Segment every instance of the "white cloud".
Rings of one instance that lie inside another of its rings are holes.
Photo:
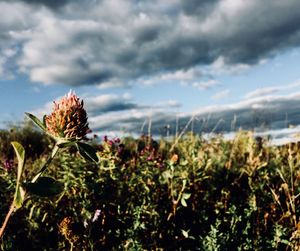
[[[298,80],[293,83],[285,85],[273,86],[266,87],[262,88],[259,88],[246,94],[244,98],[246,99],[258,97],[268,95],[277,93],[281,91],[283,91],[290,90],[295,88],[300,87],[300,80]]]
[[[44,115],[49,114],[51,113],[54,105],[53,100],[52,102],[48,102],[40,108],[35,109],[29,112],[35,115],[37,117],[41,119],[42,119]]]
[[[148,2],[140,1],[105,0],[101,1],[46,1],[13,0],[0,2],[2,13],[0,27],[0,52],[17,44],[20,52],[13,60],[15,72],[19,69],[29,75],[31,80],[47,84],[61,83],[74,86],[90,84],[108,86],[114,85],[123,86],[138,80],[146,84],[167,81],[177,81],[190,84],[208,79],[208,74],[213,79],[216,74],[235,74],[246,70],[253,65],[258,64],[282,51],[299,45],[299,14],[300,2],[295,0],[287,0],[283,3],[271,0],[261,1],[254,0],[246,2],[239,0],[186,1],[178,0],[159,1],[157,0]],[[13,63],[2,60],[2,69]]]
[[[202,77],[201,69],[197,68],[190,68],[192,69],[184,70],[180,70],[172,72],[164,73],[159,74],[151,77],[146,78],[142,78],[138,81],[144,85],[151,85],[160,84],[164,82],[175,81],[177,81],[183,84],[187,84],[198,79]]]
[[[178,111],[180,104],[175,100],[171,100],[161,101],[154,105],[137,103],[131,95],[125,92],[123,95],[109,94],[96,95],[94,96],[86,95],[82,97],[85,103],[89,118],[90,126],[94,133],[110,132],[124,132],[139,135],[143,130],[147,130],[146,125],[151,121],[152,134],[160,135],[165,133],[165,127],[169,125],[171,134],[175,132],[175,128],[178,121],[179,132],[189,123],[190,119],[194,118],[193,124],[195,132],[211,132],[213,128],[217,131],[228,131],[232,130],[232,121],[235,120],[236,128],[252,129],[266,124],[269,129],[275,129],[282,128],[291,124],[295,125],[300,123],[300,119],[297,115],[300,108],[300,92],[288,95],[271,95],[253,98],[233,103],[218,105],[213,105],[200,107],[192,112]],[[39,117],[51,112],[53,103],[49,102],[41,109],[40,109],[31,112]]]
[[[209,67],[208,65],[208,72],[211,74],[217,75],[224,74],[238,74],[243,72],[251,68],[251,65],[249,64],[243,63],[229,64],[225,63],[225,59],[223,56],[219,56]]]
[[[226,98],[230,94],[230,90],[228,89],[221,91],[212,96],[211,98],[216,101],[222,99]]]
[[[167,100],[162,102],[158,102],[154,107],[172,108],[179,108],[183,105],[181,103],[176,100],[169,99],[171,100]]]
[[[198,89],[205,90],[206,90],[219,85],[219,82],[217,80],[211,79],[210,80],[197,82],[193,82],[192,85],[194,87]]]

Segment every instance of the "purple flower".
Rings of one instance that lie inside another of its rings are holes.
[[[116,137],[114,140],[115,143],[119,144],[120,142],[120,138]]]
[[[14,165],[14,160],[12,159],[6,159],[4,162],[4,168],[9,171],[12,169],[13,169]]]

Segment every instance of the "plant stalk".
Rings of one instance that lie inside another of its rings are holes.
[[[36,182],[39,177],[40,177],[50,164],[53,159],[57,153],[59,149],[58,145],[56,143],[52,151],[51,156],[50,156],[42,167],[37,174],[32,180],[32,182]],[[11,216],[15,209],[15,201],[13,201],[7,214],[4,221],[2,226],[0,230],[0,238],[1,240],[4,233],[4,231]]]
[[[0,229],[0,240],[2,239],[4,232],[4,231],[11,216],[15,208],[14,203],[13,201],[8,212],[3,223],[2,227]]]
[[[55,148],[53,148],[51,156],[50,156],[42,167],[37,174],[32,180],[33,183],[36,182],[39,177],[40,177],[50,164],[53,159],[57,153],[59,149],[58,145],[56,143],[54,147]]]

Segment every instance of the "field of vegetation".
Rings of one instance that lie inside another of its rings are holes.
[[[292,143],[282,146],[270,146],[264,139],[254,138],[250,132],[240,131],[233,140],[228,141],[220,136],[207,140],[195,135],[187,134],[179,140],[167,141],[163,139],[155,141],[147,136],[142,136],[138,139],[129,138],[113,139],[105,137],[101,140],[95,136],[87,142],[95,148],[100,159],[99,164],[88,161],[80,156],[76,148],[71,147],[59,152],[44,175],[54,177],[64,184],[63,192],[57,195],[48,197],[31,196],[24,201],[22,208],[13,213],[1,242],[1,250],[173,250],[299,250],[300,242],[299,204],[300,160],[300,144]],[[15,187],[17,168],[15,154],[9,142],[18,141],[24,146],[26,153],[26,161],[23,176],[31,178],[45,159],[54,143],[50,138],[36,130],[29,124],[20,128],[0,131],[0,218],[2,223],[10,206]]]

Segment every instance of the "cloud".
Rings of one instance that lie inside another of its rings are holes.
[[[198,68],[190,68],[192,69],[184,70],[178,70],[173,72],[161,73],[155,75],[150,77],[140,78],[139,81],[142,84],[147,86],[149,85],[160,84],[166,82],[177,81],[184,85],[189,84],[196,79],[198,79],[202,77],[202,73],[200,69]]]
[[[223,57],[225,56],[220,56],[214,60],[208,69],[207,72],[213,75],[230,74],[235,74],[243,72],[249,69],[250,67],[250,65],[246,63],[235,63],[227,64],[225,61],[227,60]],[[264,63],[264,60],[261,60],[257,63],[260,64]]]
[[[280,0],[252,1],[233,0],[195,1],[172,0],[164,1],[124,1],[118,0],[52,1],[22,0],[24,1],[0,1],[2,13],[0,28],[0,52],[8,47],[17,44],[20,51],[14,59],[14,68],[28,74],[31,80],[47,84],[65,84],[73,86],[108,83],[122,83],[127,84],[138,79],[146,79],[158,76],[180,78],[184,80],[186,76],[175,76],[181,72],[188,76],[189,70],[205,66],[214,74],[228,72],[233,73],[247,69],[251,66],[290,48],[298,47],[300,40],[300,18],[299,14],[300,2],[296,0],[278,1]],[[192,82],[197,82],[203,75],[196,74]],[[2,63],[2,68],[6,68],[6,61]]]
[[[0,1],[9,2],[21,2],[32,5],[42,5],[55,9],[61,7],[65,5],[69,2],[73,1],[77,1],[75,0],[2,0]]]
[[[242,128],[246,130],[259,129],[265,128],[272,129],[285,128],[290,125],[296,125],[300,123],[300,117],[298,112],[300,108],[300,93],[286,95],[272,95],[245,100],[235,103],[220,105],[215,105],[202,107],[192,112],[181,112],[180,114],[175,110],[166,109],[162,107],[157,108],[153,107],[146,107],[128,110],[124,111],[110,112],[90,117],[90,123],[94,132],[109,131],[107,130],[118,131],[124,131],[136,135],[142,132],[141,128],[151,120],[151,127],[153,135],[166,135],[166,126],[168,126],[170,135],[174,135],[177,127],[182,131],[193,117],[193,123],[190,124],[187,130],[191,130],[192,124],[194,132],[201,133],[209,133],[213,131],[218,132],[228,132]]]
[[[29,27],[34,24],[36,20],[29,18],[31,9],[27,7],[20,4],[3,2],[0,1],[1,16],[0,29],[0,79],[6,79],[11,78],[16,68],[16,60],[20,49],[18,41],[12,38],[11,33],[16,32],[22,32]]]
[[[132,102],[130,96],[126,94],[122,95],[108,94],[103,94],[103,95],[88,97],[87,96],[85,105],[86,103],[87,110],[91,115],[96,114],[108,112],[121,111],[133,109],[139,109],[144,108],[144,106],[136,104],[137,103]]]
[[[164,135],[175,135],[177,128],[181,132],[186,126],[188,131],[193,129],[194,133],[230,132],[241,128],[247,130],[275,130],[289,127],[289,125],[296,125],[300,124],[300,92],[295,93],[286,95],[270,95],[241,100],[240,102],[218,105],[213,105],[200,107],[192,112],[179,111],[181,104],[175,100],[163,100],[155,104],[142,104],[135,101],[134,97],[127,93],[120,95],[113,94],[89,95],[82,96],[88,113],[90,126],[94,133],[101,134],[110,132],[119,133],[128,133],[134,135],[146,133],[150,124],[152,134],[157,136]],[[40,117],[51,112],[53,102],[48,102],[43,108],[32,111],[32,113]],[[188,122],[192,119],[192,123]]]
[[[253,98],[262,96],[269,95],[277,93],[281,91],[284,91],[292,89],[299,87],[300,87],[300,80],[297,81],[291,84],[278,86],[272,86],[261,88],[259,88],[246,94],[245,97],[245,99]]]
[[[91,116],[97,116],[97,115],[109,112],[114,112],[130,110],[135,109],[144,109],[148,107],[144,105],[139,105],[132,101],[132,96],[128,93],[124,93],[123,95],[109,94],[105,94],[93,96],[89,95],[85,95],[81,98],[84,100],[84,104],[87,111]],[[42,108],[36,109],[32,111],[33,114],[37,114],[37,116],[42,117],[43,115],[51,113],[51,111],[53,106],[53,102],[47,102]],[[55,100],[60,100],[61,98],[60,96]]]
[[[0,54],[0,79],[8,79],[12,77],[13,77],[12,72],[12,70],[10,64],[11,58],[12,58],[16,55],[17,51],[16,49],[11,48],[7,48],[3,50],[2,49],[2,54]]]
[[[229,95],[230,91],[231,90],[227,89],[222,91],[221,91],[212,96],[211,98],[216,101],[227,97]]]
[[[211,79],[206,81],[196,82],[192,83],[192,86],[199,89],[204,90],[211,89],[211,88],[219,85],[219,82],[217,80]]]
[[[174,100],[170,99],[172,100],[168,100],[166,101],[160,102],[155,106],[153,107],[157,107],[172,108],[178,108],[182,107],[182,104],[176,100]]]

